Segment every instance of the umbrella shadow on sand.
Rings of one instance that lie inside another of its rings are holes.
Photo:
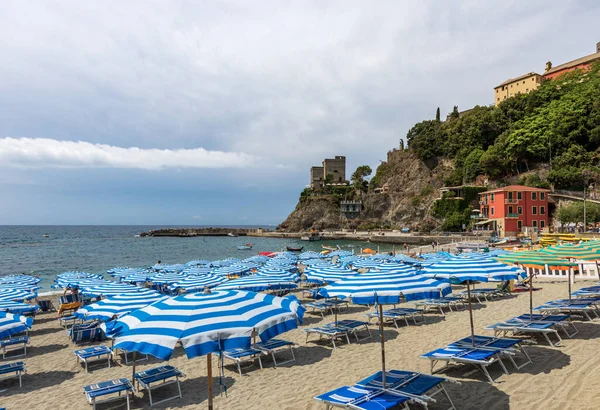
[[[578,331],[578,334],[574,335],[573,339],[591,340],[596,339],[600,339],[600,324],[587,321],[583,322],[574,322],[574,325]],[[569,331],[573,331],[570,328]]]
[[[0,391],[0,397],[5,396],[10,396],[16,393],[22,394],[36,391],[40,389],[60,384],[75,377],[76,372],[68,371],[43,371],[45,372],[33,373],[27,373],[23,375],[23,384],[22,388],[19,388],[18,379],[16,378],[3,381]]]
[[[69,346],[66,344],[51,344],[47,345],[37,346],[34,344],[27,347],[27,356],[38,356],[42,355],[56,352],[64,349]]]
[[[35,328],[35,325],[34,328],[28,332],[30,337],[36,336],[40,336],[48,334],[57,333],[65,330],[61,328]]]
[[[199,408],[206,408],[208,397],[208,378],[204,376],[193,378],[187,378],[181,381],[181,388],[182,398],[168,401],[164,406],[171,408],[176,408],[195,405]],[[231,377],[225,376],[221,378],[217,375],[213,377],[213,394],[215,398],[222,393],[225,398],[225,390],[230,388],[235,384],[235,379]],[[173,385],[165,388],[153,390],[152,395],[153,401],[157,402],[177,394],[177,386]],[[136,398],[134,408],[149,408],[149,399],[147,390],[136,393]],[[161,405],[155,407],[161,408]]]
[[[495,385],[485,382],[464,380],[460,380],[460,384],[450,383],[446,383],[445,387],[450,397],[455,405],[462,410],[478,410],[483,409],[506,410],[510,410],[510,396],[504,392],[498,389]],[[443,400],[440,395],[440,400]]]

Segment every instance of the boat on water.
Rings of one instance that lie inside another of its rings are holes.
[[[304,247],[296,247],[286,246],[287,251],[294,252],[300,252],[302,251]]]
[[[251,250],[253,245],[254,244],[244,244],[246,245],[241,245],[237,246],[237,249],[240,250]]]
[[[47,234],[44,234],[41,236],[45,237],[49,237],[51,235]]]
[[[309,234],[301,237],[300,239],[304,241],[319,241],[323,239],[319,233],[320,232],[310,232]]]
[[[337,247],[331,246],[322,245],[322,249],[330,251],[333,251],[340,250],[340,246],[338,245]]]
[[[240,236],[232,232],[230,232],[226,234],[228,235],[226,236],[231,237],[236,237]]]

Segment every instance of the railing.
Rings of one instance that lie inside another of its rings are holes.
[[[481,214],[477,215],[471,215],[471,219],[486,219],[487,217],[487,215]]]
[[[508,213],[507,216],[507,218],[518,218],[519,216],[519,214],[517,213]]]
[[[505,200],[505,204],[514,204],[518,203],[518,199],[512,198],[508,198],[506,199]]]

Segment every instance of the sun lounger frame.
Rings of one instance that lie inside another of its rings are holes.
[[[501,322],[486,327],[487,330],[493,330],[495,336],[507,336],[510,332],[513,336],[529,334],[541,334],[551,347],[557,347],[561,345],[562,339],[556,328],[551,328],[541,329],[529,326],[529,323],[523,322],[522,324]],[[549,337],[549,334],[554,334],[559,341],[553,343]]]
[[[501,356],[498,351],[492,356],[485,360],[470,359],[464,356],[470,351],[477,350],[479,348],[455,348],[463,350],[463,355],[431,356],[422,355],[421,358],[428,359],[430,360],[430,371],[432,375],[436,373],[441,372],[454,366],[457,364],[470,364],[482,372],[491,383],[495,383],[495,381],[488,372],[487,367],[497,362],[501,366],[503,373],[508,375],[509,373],[502,360]],[[445,365],[435,370],[435,365],[439,362],[445,362]]]
[[[0,365],[0,380],[4,380],[8,379],[17,378],[19,379],[19,387],[22,387],[22,375],[26,373],[26,366],[24,362],[15,362],[11,363]],[[16,373],[12,376],[11,373]]]
[[[25,351],[21,354],[15,355],[11,355],[10,358],[22,357],[27,355],[27,347],[30,342],[30,338],[26,335],[20,336],[15,338],[11,338],[0,341],[0,346],[2,350],[2,360],[6,359],[6,353],[14,351],[21,350]],[[10,346],[13,346],[9,349],[6,349]]]
[[[303,329],[306,333],[306,343],[308,343],[309,335],[313,333],[319,335],[319,341],[324,337],[328,337],[332,343],[334,349],[337,347],[335,343],[335,339],[342,339],[345,337],[348,344],[350,344],[349,336],[350,332],[347,328],[325,327],[316,327],[312,328]]]
[[[478,349],[496,351],[500,353],[510,361],[515,369],[519,370],[528,365],[533,363],[529,355],[522,344],[520,339],[480,336],[476,335],[475,338],[484,338],[489,340],[482,342],[475,342],[475,347]],[[471,342],[464,341],[466,338],[449,345],[449,347],[453,347],[468,348],[473,347]],[[501,347],[494,347],[493,344],[498,341],[504,341],[509,340],[515,342],[514,347],[503,348]],[[525,356],[525,361],[519,365],[516,361],[514,357],[517,352]]]
[[[135,374],[135,379],[138,387],[137,391],[147,390],[149,395],[150,407],[173,399],[182,398],[181,387],[179,377],[186,377],[183,373],[173,366],[167,365],[141,372]],[[177,384],[178,394],[158,401],[153,401],[152,396],[152,390],[167,386],[172,384]],[[152,374],[147,374],[144,378],[144,373],[147,373],[156,369],[164,369],[163,371]],[[161,381],[163,382],[152,387],[152,384]],[[160,376],[166,376],[163,378],[156,378]],[[172,378],[175,380],[168,380]],[[156,379],[154,380],[147,380],[149,379]],[[140,389],[140,385],[143,387]]]
[[[77,358],[78,364],[82,362],[85,364],[85,369],[87,375],[88,373],[88,361],[100,361],[102,356],[107,355],[108,367],[110,368],[113,354],[112,350],[106,346],[96,346],[84,349],[75,350],[74,353]],[[100,350],[101,347],[107,348]],[[99,349],[95,351],[91,349]]]
[[[294,349],[297,345],[295,343],[283,340],[277,339],[272,339],[266,343],[257,343],[255,348],[264,352],[268,355],[271,355],[275,367],[296,361]],[[289,350],[291,354],[292,358],[284,361],[277,362],[276,358],[276,354],[284,351]],[[272,347],[272,345],[276,345]]]
[[[116,401],[122,399],[121,393],[125,391],[126,405],[127,410],[130,410],[130,392],[132,395],[134,391],[134,387],[128,379],[114,379],[119,381],[120,381],[124,388],[117,390],[113,391],[115,386],[107,386],[103,388],[91,391],[85,390],[87,386],[88,387],[93,386],[93,385],[84,386],[84,392],[87,402],[93,406],[93,410],[96,410],[96,405]],[[118,393],[118,397],[112,397],[101,400],[96,400],[97,397],[114,393]],[[93,396],[90,394],[94,394]]]
[[[252,348],[247,349],[240,349],[239,353],[244,353],[244,356],[237,357],[230,355],[235,351],[225,351],[217,353],[224,358],[234,361],[237,366],[238,371],[241,377],[243,376],[241,368],[241,363],[253,362],[257,359],[259,364],[260,369],[263,369],[262,361],[260,357],[267,354],[263,351],[258,349]]]

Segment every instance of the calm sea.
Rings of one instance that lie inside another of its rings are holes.
[[[357,252],[369,243],[331,241],[311,242],[289,239],[244,237],[199,237],[181,238],[159,237],[136,237],[139,233],[153,229],[164,228],[157,226],[0,226],[0,275],[20,273],[33,273],[43,278],[43,290],[48,290],[56,274],[66,271],[78,270],[96,273],[105,273],[107,269],[118,266],[139,267],[151,266],[159,260],[165,263],[183,263],[196,259],[216,260],[230,257],[245,258],[263,251],[280,251],[287,245],[296,247],[303,246],[305,250],[313,250],[320,251],[322,244],[333,246],[354,246]],[[237,246],[247,243],[254,243],[253,250],[238,250]],[[382,246],[381,251],[392,250],[387,248]]]

